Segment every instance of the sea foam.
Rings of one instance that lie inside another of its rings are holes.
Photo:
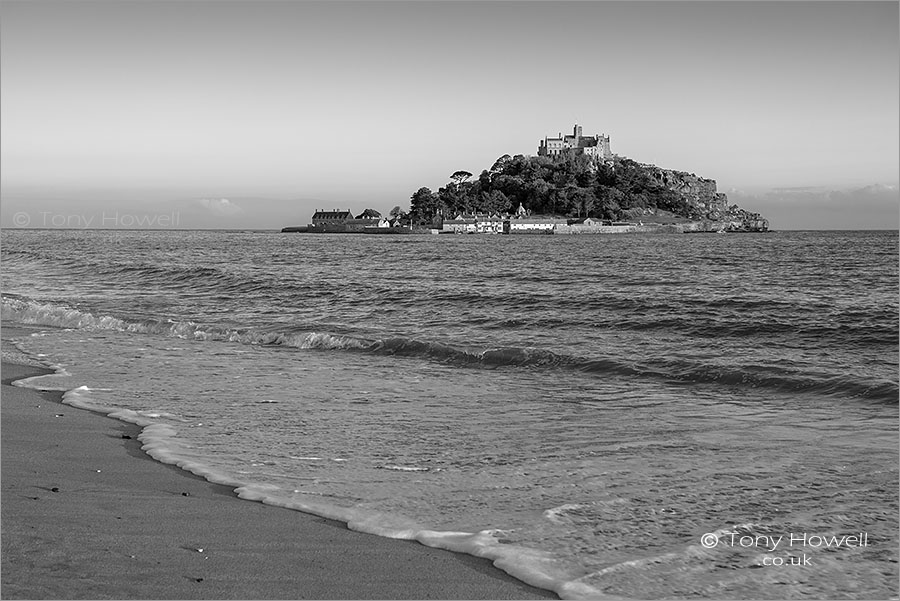
[[[158,417],[178,418],[168,413],[106,407],[95,402],[91,396],[91,389],[85,386],[69,389],[61,388],[59,379],[72,377],[62,366],[54,365],[55,373],[27,378],[12,382],[17,386],[39,390],[64,390],[63,402],[74,407],[98,413],[142,427],[138,439],[144,452],[161,463],[174,465],[211,482],[232,488],[238,498],[294,510],[345,523],[352,530],[389,538],[416,541],[424,545],[489,559],[497,568],[530,585],[554,591],[563,599],[614,599],[599,590],[578,581],[578,574],[574,574],[548,552],[502,542],[503,531],[489,529],[476,532],[459,532],[431,530],[401,516],[301,500],[274,485],[245,481],[223,472],[212,469],[203,462],[189,456],[182,442],[178,438],[178,430],[170,424],[157,423]],[[427,467],[385,465],[382,469],[404,471],[429,471]],[[318,460],[318,457],[304,457],[308,460]]]

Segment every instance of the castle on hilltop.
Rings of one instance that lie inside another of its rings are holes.
[[[564,136],[560,133],[555,137],[546,137],[539,142],[538,156],[545,156],[554,157],[572,150],[577,154],[584,154],[598,161],[606,161],[612,159],[613,155],[610,149],[610,140],[608,135],[602,134],[591,136],[582,136],[582,126],[575,124],[573,134]]]

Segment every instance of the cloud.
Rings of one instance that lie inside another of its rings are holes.
[[[900,229],[900,192],[897,185],[874,184],[863,187],[848,189],[832,189],[811,187],[797,188],[781,188],[758,192],[728,191],[729,201],[749,210],[759,212],[769,220],[771,229],[790,230],[827,230]]]
[[[230,216],[240,214],[244,212],[243,208],[225,198],[218,199],[200,199],[196,202],[216,215],[225,216]]]

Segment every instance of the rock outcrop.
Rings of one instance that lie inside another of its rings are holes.
[[[692,173],[661,168],[654,165],[642,164],[648,174],[661,185],[681,195],[692,208],[696,221],[692,224],[686,224],[684,231],[696,231],[761,232],[768,231],[768,221],[759,214],[747,211],[734,204],[729,204],[726,194],[717,192],[716,180],[700,177]]]

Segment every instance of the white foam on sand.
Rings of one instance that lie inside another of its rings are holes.
[[[71,406],[95,412],[140,426],[142,430],[138,437],[144,452],[158,461],[176,466],[211,482],[231,487],[239,498],[295,510],[346,523],[350,529],[383,537],[416,541],[427,546],[463,553],[491,560],[497,568],[530,585],[556,592],[562,599],[613,599],[597,589],[578,581],[584,574],[571,573],[548,552],[503,542],[503,532],[498,530],[484,530],[477,532],[457,532],[430,530],[399,516],[312,502],[290,495],[276,486],[242,481],[229,474],[217,472],[201,462],[191,458],[187,448],[179,441],[177,430],[171,423],[158,423],[158,413],[106,407],[93,403],[90,389],[85,386],[69,389],[63,386],[72,375],[56,364],[55,373],[18,380],[13,385],[40,390],[64,391],[63,402]],[[417,471],[421,468],[402,466],[384,466],[388,469]]]

